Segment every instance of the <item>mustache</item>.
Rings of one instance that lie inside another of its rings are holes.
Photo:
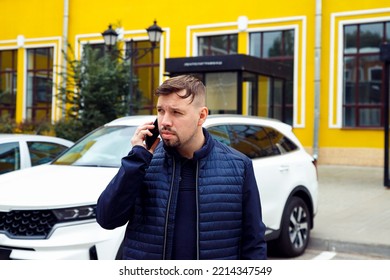
[[[162,126],[160,130],[161,133],[166,132],[168,132],[172,134],[176,134],[176,132],[169,127],[163,126]]]

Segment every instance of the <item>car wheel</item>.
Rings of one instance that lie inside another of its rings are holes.
[[[303,254],[308,244],[310,237],[311,219],[311,215],[306,204],[302,198],[296,197],[292,197],[289,201],[285,210],[283,214],[281,228],[281,232],[279,238],[275,243],[277,250],[280,254],[286,257],[295,257]]]

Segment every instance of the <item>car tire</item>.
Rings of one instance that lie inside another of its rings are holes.
[[[279,254],[284,257],[296,257],[303,254],[306,249],[310,239],[311,220],[311,216],[309,209],[304,200],[298,197],[292,197],[288,202],[283,214],[281,226],[281,230],[280,235],[278,239],[272,242],[272,246],[277,252]]]

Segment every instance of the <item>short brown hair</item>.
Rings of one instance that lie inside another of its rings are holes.
[[[189,97],[191,98],[190,103],[194,102],[195,97],[205,101],[206,89],[202,81],[194,76],[190,75],[182,75],[170,78],[165,81],[157,88],[155,92],[156,96],[164,95],[168,95],[173,93],[177,93],[183,90],[187,92],[183,95],[178,95],[182,98],[185,99]]]

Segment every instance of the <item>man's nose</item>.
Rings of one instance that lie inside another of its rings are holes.
[[[161,125],[167,127],[171,126],[172,124],[171,118],[170,118],[169,114],[165,113],[167,114],[165,114],[162,116]]]

